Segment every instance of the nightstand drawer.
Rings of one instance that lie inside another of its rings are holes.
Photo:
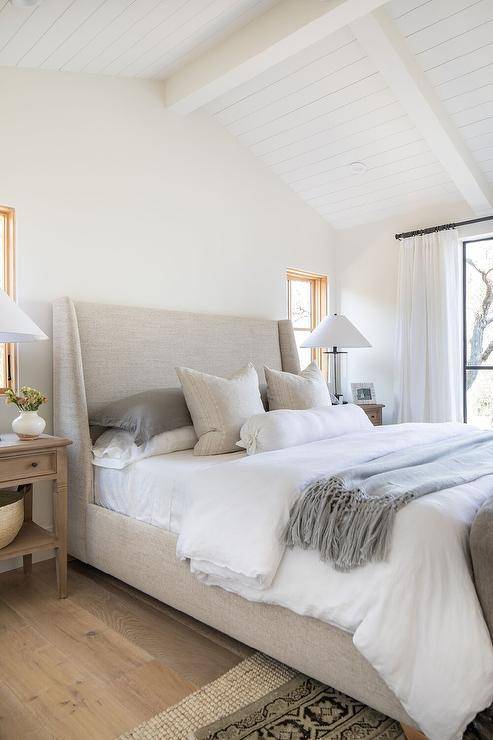
[[[0,482],[9,481],[16,479],[21,479],[43,475],[51,474],[56,472],[56,452],[47,452],[45,453],[33,453],[4,458],[0,467]]]
[[[371,403],[373,404],[355,404],[359,405],[368,417],[372,424],[377,426],[382,425],[382,409],[386,406],[383,404]]]

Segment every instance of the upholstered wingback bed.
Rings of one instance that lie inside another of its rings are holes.
[[[178,385],[175,366],[185,365],[214,374],[227,375],[248,362],[254,362],[262,381],[264,364],[291,372],[299,372],[299,360],[290,322],[185,313],[171,311],[74,302],[65,297],[54,303],[54,408],[55,432],[74,440],[69,452],[69,552],[74,556],[237,639],[327,683],[408,725],[414,725],[402,706],[373,668],[355,648],[350,634],[310,617],[300,616],[282,607],[253,603],[219,588],[205,586],[193,577],[185,563],[177,561],[175,554],[176,537],[169,532],[98,506],[94,497],[89,415],[110,401],[148,389]]]

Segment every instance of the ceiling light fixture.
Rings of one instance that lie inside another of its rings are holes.
[[[352,169],[353,174],[358,175],[362,174],[367,171],[367,166],[362,162],[357,162],[352,162],[350,165],[351,171]]]
[[[12,6],[16,7],[17,8],[33,8],[40,4],[41,0],[10,0]]]

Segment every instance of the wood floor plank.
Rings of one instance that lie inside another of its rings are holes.
[[[19,629],[27,624],[25,620],[1,599],[0,600],[0,633],[14,629]]]
[[[26,716],[30,712],[50,730],[52,737],[97,738],[115,738],[124,731],[149,718],[193,691],[193,686],[189,685],[156,661],[152,661],[111,681],[105,681],[77,665],[31,627],[26,627],[16,633],[14,639],[10,636],[0,640],[0,673],[18,700],[26,709]]]
[[[166,612],[162,612],[139,600],[124,590],[113,588],[113,584],[99,580],[98,576],[89,577],[71,566],[70,575],[73,590],[70,594],[70,600],[96,617],[113,630],[161,661],[195,687],[203,686],[221,675],[238,663],[241,658],[238,654],[212,641],[207,637],[172,618]]]
[[[119,698],[125,693],[132,696],[133,706],[139,703],[142,711],[141,717],[137,719],[137,724],[180,701],[195,690],[194,686],[183,679],[158,660],[154,660],[144,666],[140,667],[128,672],[120,677],[113,683],[113,687],[117,689]]]
[[[195,688],[181,679],[156,661],[152,661],[120,675],[114,680],[108,681],[78,665],[51,644],[33,628],[27,627],[8,645],[0,640],[0,672],[8,681],[18,698],[55,733],[55,737],[98,738],[113,738],[145,720],[192,692]],[[22,659],[22,666],[17,669],[15,660],[16,656]]]
[[[243,658],[253,654],[253,649],[184,613],[179,611],[136,589],[129,585],[76,560],[73,567],[79,573],[87,574],[91,579],[103,584],[107,590],[117,593],[122,593],[133,602],[139,602],[180,623],[197,632],[213,642]]]
[[[69,598],[58,601],[53,561],[46,561],[35,565],[31,576],[27,579],[20,570],[0,574],[0,738],[35,740],[114,740],[117,736],[179,701],[198,687],[221,675],[238,662],[250,649],[155,600],[144,596],[114,579],[76,561],[69,565]]]
[[[52,736],[58,738],[113,738],[133,723],[132,711],[113,698],[100,696],[105,686],[63,655],[31,627],[25,627],[0,637],[0,674],[3,680],[18,699],[33,713]]]
[[[54,735],[46,731],[41,725],[35,714],[28,709],[25,703],[21,702],[2,680],[0,682],[0,738],[11,740],[52,740]]]
[[[128,641],[93,615],[82,609],[71,599],[46,598],[42,587],[34,579],[26,590],[18,587],[2,589],[3,601],[27,622],[35,625],[38,632],[64,653],[92,672],[110,680],[115,679],[127,670],[137,667],[152,659],[152,656],[136,644]]]
[[[175,609],[125,584],[114,579],[117,582],[109,587],[126,593],[133,599],[151,606],[152,608],[185,626],[203,636],[215,644],[224,648],[238,656],[239,659],[243,659],[253,654],[256,650],[203,623],[186,614]]]

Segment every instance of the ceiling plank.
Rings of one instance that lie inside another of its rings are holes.
[[[387,14],[382,9],[353,21],[350,25],[351,29],[380,73],[424,138],[477,216],[490,212],[493,207],[493,195],[489,184],[473,159],[465,144],[446,112],[428,80],[407,47],[404,39]]]
[[[384,5],[387,0],[341,0],[325,4],[312,1],[301,3],[296,0],[284,0],[262,16],[230,36],[224,42],[180,70],[166,81],[166,104],[170,110],[185,115],[204,106],[220,96],[245,83],[349,24],[356,19]]]

